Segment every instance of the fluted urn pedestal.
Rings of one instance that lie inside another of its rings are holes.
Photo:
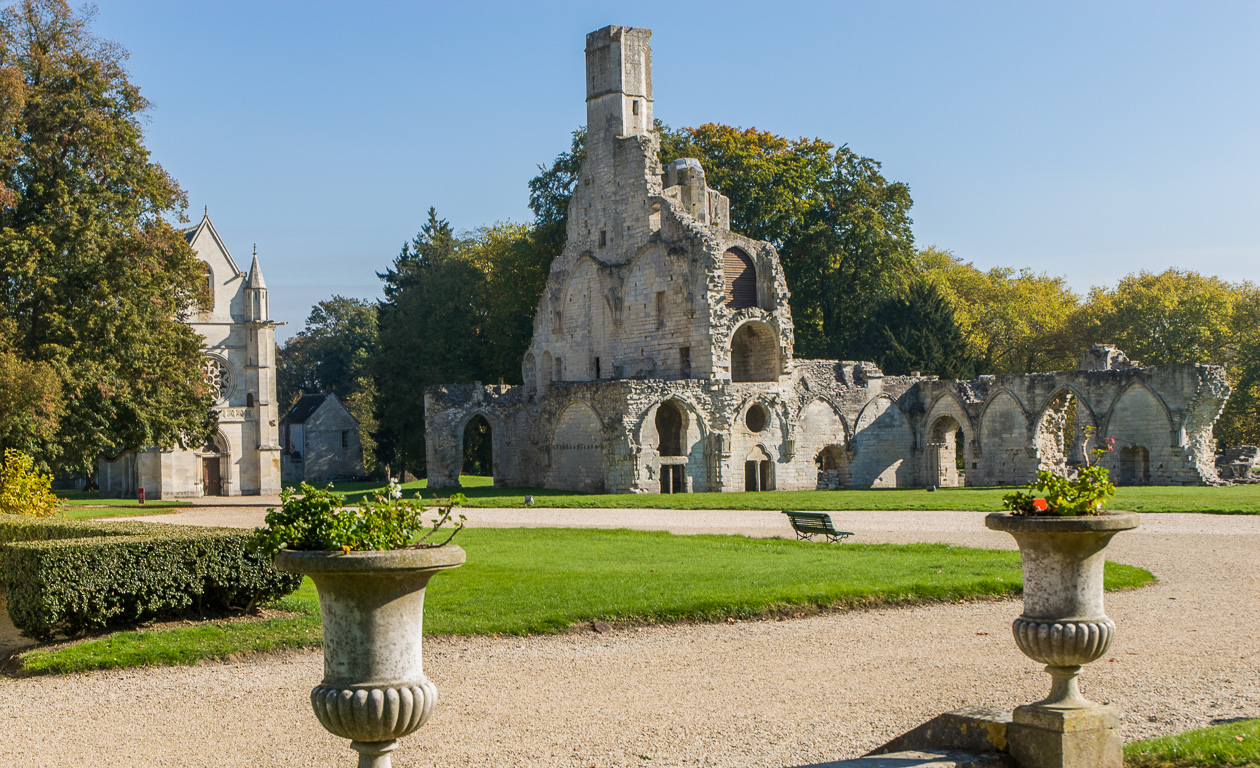
[[[315,716],[330,733],[351,740],[351,747],[359,752],[358,768],[388,768],[398,739],[417,730],[431,717],[436,701],[436,690],[422,672],[422,628],[425,587],[435,573],[462,565],[466,553],[455,544],[437,548],[345,553],[282,551],[274,557],[277,568],[310,576],[318,589],[323,623],[324,651],[324,679],[310,694]]]
[[[1082,666],[1104,656],[1111,643],[1116,627],[1103,611],[1104,551],[1113,535],[1138,526],[1138,516],[1131,513],[1111,513],[1095,516],[1059,517],[1021,516],[997,513],[986,516],[986,527],[1012,534],[1020,548],[1024,580],[1024,611],[1013,623],[1014,640],[1025,655],[1043,664],[1053,680],[1049,697],[1041,701],[1015,708],[1007,740],[1019,768],[1122,768],[1122,746],[1116,711],[1083,698],[1077,680]]]

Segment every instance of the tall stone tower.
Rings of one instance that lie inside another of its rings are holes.
[[[659,138],[654,129],[650,30],[611,25],[586,36],[586,99],[588,123],[584,159],[568,209],[566,249],[553,263],[534,324],[534,337],[523,363],[523,379],[530,390],[546,390],[552,383],[628,379],[703,379],[768,382],[789,375],[793,336],[786,283],[774,247],[730,231],[729,199],[707,186],[704,170],[695,159],[677,159],[663,170],[659,162]]]

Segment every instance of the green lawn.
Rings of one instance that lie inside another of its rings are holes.
[[[1253,768],[1260,766],[1260,719],[1245,719],[1216,726],[1128,744],[1124,748],[1125,765],[1131,768],[1220,768],[1238,766]]]
[[[142,505],[134,499],[102,498],[94,491],[58,491],[57,495],[63,500],[62,514],[71,519],[81,519],[150,514],[160,514],[175,511],[179,508],[192,506],[191,502],[170,500],[149,501]]]
[[[784,491],[680,494],[672,495],[642,494],[588,494],[532,488],[494,488],[490,477],[462,476],[463,492],[469,498],[468,507],[525,507],[524,495],[534,496],[534,506],[573,508],[608,508],[808,510],[838,511],[849,510],[951,510],[1002,511],[1002,495],[1010,492],[1011,488],[943,488],[931,493],[924,489],[854,490],[838,491]],[[1260,485],[1219,487],[1169,487],[1149,486],[1120,488],[1108,508],[1139,512],[1193,512],[1223,514],[1260,514]],[[376,482],[339,484],[334,490],[344,493],[350,502],[361,498],[373,489],[385,487]],[[426,498],[446,495],[447,491],[429,492],[425,479],[403,485],[405,495]]]
[[[828,544],[714,535],[676,536],[661,532],[573,529],[465,529],[456,540],[469,552],[466,566],[435,577],[426,599],[425,629],[428,634],[522,634],[560,632],[574,624],[596,620],[640,623],[683,620],[717,621],[729,617],[756,617],[839,608],[1015,595],[1023,584],[1018,553],[934,544],[894,545]],[[297,593],[273,605],[297,617],[226,625],[192,625],[157,631],[118,632],[55,651],[33,650],[17,658],[21,673],[32,674],[154,664],[176,664],[266,650],[317,646],[320,641],[318,602],[309,579]],[[1144,569],[1108,563],[1106,576],[1108,589],[1142,586],[1155,578]]]

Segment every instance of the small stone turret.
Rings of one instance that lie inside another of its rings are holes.
[[[269,321],[268,290],[263,278],[255,247],[254,254],[245,289],[249,311],[249,320],[255,322],[264,322]]]

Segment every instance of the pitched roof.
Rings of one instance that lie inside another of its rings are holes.
[[[297,424],[304,423],[324,402],[327,396],[321,393],[302,395],[286,415],[283,420],[289,424]]]
[[[195,240],[200,232],[207,229],[210,233],[216,243],[226,257],[234,273],[240,274],[239,268],[227,248],[218,234],[217,231],[206,213],[198,224],[182,231],[187,242],[191,245]]]
[[[246,286],[249,288],[265,289],[266,285],[262,275],[261,269],[255,252],[249,273]]]

